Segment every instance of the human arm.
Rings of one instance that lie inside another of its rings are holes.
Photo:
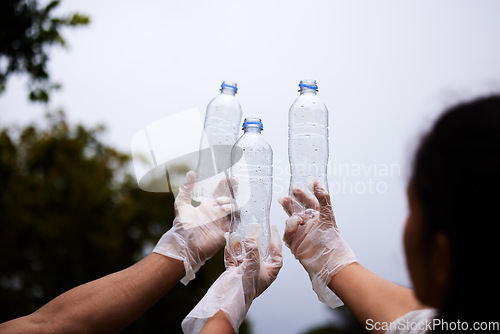
[[[316,180],[311,190],[314,197],[297,188],[293,190],[294,199],[287,196],[279,200],[290,217],[287,221],[284,238],[285,243],[308,272],[313,283],[313,287],[321,300],[331,307],[328,299],[335,301],[322,287],[326,284],[329,291],[339,297],[353,313],[361,324],[365,326],[367,318],[377,322],[390,322],[412,310],[422,307],[419,303],[411,290],[392,283],[374,274],[359,264],[353,252],[342,238],[336,223],[331,205],[330,196],[322,186]],[[303,207],[303,212],[293,212],[297,206],[295,200]],[[333,305],[338,306],[338,302]]]
[[[265,260],[261,257],[260,240],[261,231],[259,224],[251,224],[247,231],[244,246],[244,253],[238,242],[225,246],[225,259],[226,271],[215,281],[202,299],[181,323],[185,334],[201,333],[205,334],[220,333],[227,329],[229,333],[238,333],[239,328],[245,317],[248,310],[254,299],[260,295],[276,278],[282,265],[281,243],[276,226],[271,226],[271,241],[269,247],[269,257]],[[228,322],[233,331],[228,330]]]
[[[215,315],[208,319],[203,327],[200,332],[200,334],[234,334],[234,330],[231,324],[223,311],[218,311]]]
[[[373,273],[358,263],[354,263],[347,266],[332,277],[328,285],[330,289],[338,295],[360,323],[365,326],[370,323],[386,324],[391,322],[411,311],[427,307],[420,303],[411,289],[393,283]],[[375,326],[371,326],[373,333],[384,333],[385,329],[375,330]]]
[[[191,195],[196,174],[189,172],[186,176],[186,181],[181,187],[175,202],[176,217],[172,228],[163,235],[151,254],[131,267],[77,287],[56,298],[32,314],[0,325],[0,333],[88,332],[105,333],[118,332],[136,319],[172,288],[186,274],[184,282],[194,278],[195,273],[207,259],[224,245],[224,233],[228,230],[230,206],[228,197],[224,195],[225,184],[221,183],[214,193],[212,198],[202,203],[195,209],[191,204]]]
[[[137,263],[121,271],[106,276],[74,288],[57,297],[32,314],[0,324],[0,333],[78,333],[82,332],[103,333],[117,333],[136,319],[154,304],[174,286],[184,274],[183,262],[159,254],[153,253]]]

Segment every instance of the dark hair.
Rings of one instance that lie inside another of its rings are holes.
[[[474,321],[499,321],[499,304],[500,290],[497,272],[500,241],[497,231],[500,224],[500,95],[482,98],[458,105],[446,111],[437,121],[422,141],[416,153],[413,165],[413,173],[410,181],[415,195],[421,206],[423,213],[424,227],[428,240],[436,231],[444,232],[450,241],[452,256],[452,266],[451,279],[440,315],[446,321],[468,321],[470,331]]]

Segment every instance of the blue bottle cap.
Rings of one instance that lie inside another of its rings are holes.
[[[314,85],[314,86],[301,83],[300,82],[298,86],[302,88],[302,87],[311,89],[318,90],[318,86],[316,85]]]
[[[238,90],[237,86],[233,85],[226,84],[224,81],[221,85],[221,89],[222,88],[226,87],[231,88],[235,90],[236,93]]]

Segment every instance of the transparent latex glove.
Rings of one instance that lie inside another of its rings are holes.
[[[293,199],[288,196],[280,197],[279,202],[290,217],[287,219],[283,241],[307,271],[311,280],[313,289],[316,293],[320,301],[333,309],[344,304],[328,287],[331,278],[347,265],[358,261],[353,252],[341,236],[335,221],[329,194],[318,180],[314,180],[310,186],[313,196],[297,188],[292,189]],[[304,209],[300,212],[294,212],[295,205],[294,198]]]
[[[268,258],[265,262],[261,257],[260,241],[261,229],[259,224],[251,224],[247,231],[244,244],[245,248],[244,255],[241,251],[241,244],[226,245],[225,252],[225,259],[226,271],[215,281],[206,294],[182,322],[183,331],[187,334],[199,333],[206,321],[220,310],[224,312],[233,329],[237,333],[253,300],[263,292],[276,278],[282,265],[282,246],[278,231],[275,225],[271,225],[271,239]],[[229,241],[228,234],[225,236]]]
[[[226,179],[221,181],[211,198],[204,201],[197,207],[192,206],[191,201],[193,188],[195,183],[195,173],[191,171],[186,174],[185,182],[180,188],[174,204],[175,212],[175,217],[172,228],[163,235],[153,250],[153,252],[183,261],[186,275],[180,282],[186,284],[192,280],[200,267],[224,245],[224,234],[229,230],[231,206]]]

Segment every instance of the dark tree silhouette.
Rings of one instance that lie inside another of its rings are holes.
[[[4,129],[0,133],[0,255],[0,323],[32,312],[60,294],[76,286],[130,266],[148,253],[163,233],[171,227],[174,215],[172,194],[146,192],[139,189],[134,178],[127,172],[130,160],[128,156],[102,143],[99,137],[104,129],[100,127],[88,129],[80,125],[70,127],[62,113],[48,117],[48,127],[38,124],[16,131]],[[207,262],[197,274],[197,278],[186,287],[180,283],[157,304],[127,329],[123,333],[149,333],[155,331],[181,333],[180,322],[203,296],[208,288],[224,269],[222,251],[215,256]]]
[[[0,5],[0,95],[5,89],[8,77],[16,73],[26,73],[29,77],[29,99],[35,101],[48,102],[51,91],[60,87],[60,84],[51,82],[47,68],[49,58],[48,49],[53,45],[66,46],[66,42],[61,34],[63,28],[89,24],[89,20],[87,16],[77,13],[72,14],[66,17],[53,17],[53,10],[59,5],[60,1],[54,0],[43,7],[39,6],[38,0],[1,0]]]

